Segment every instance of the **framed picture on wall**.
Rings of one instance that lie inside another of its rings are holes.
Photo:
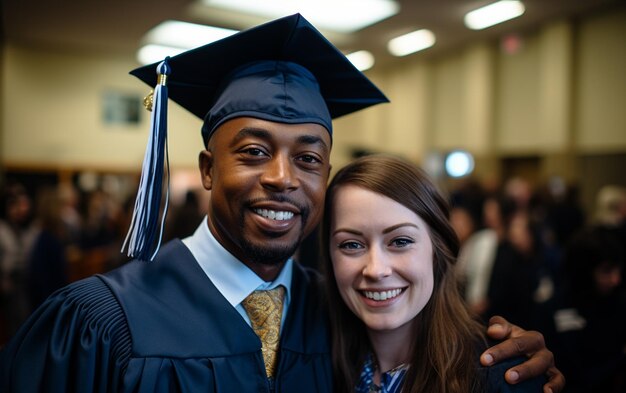
[[[102,96],[102,117],[105,125],[137,125],[140,121],[140,112],[142,108],[142,98],[135,94],[111,90],[106,90]]]

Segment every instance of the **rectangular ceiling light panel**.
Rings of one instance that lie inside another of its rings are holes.
[[[158,61],[162,61],[166,56],[174,56],[187,50],[208,44],[236,33],[238,31],[210,26],[170,20],[161,23],[146,33],[143,39],[144,46],[140,48],[137,54],[137,60],[142,64],[150,64]]]
[[[405,56],[428,48],[434,45],[436,39],[434,33],[427,29],[422,29],[391,39],[388,43],[387,47],[390,53],[395,56]]]
[[[517,17],[521,15],[525,12],[525,7],[521,1],[513,0],[502,0],[477,9],[466,14],[464,20],[466,26],[471,29],[476,30],[480,30],[503,22]]]
[[[267,0],[263,1],[253,0],[202,0],[203,4],[239,12],[267,17],[272,19],[296,13],[300,13],[314,25],[321,30],[326,30],[346,33],[353,32],[380,21],[398,13],[399,5],[393,0]]]

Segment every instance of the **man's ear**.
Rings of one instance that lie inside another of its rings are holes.
[[[204,188],[207,190],[211,190],[212,186],[212,172],[213,160],[212,153],[208,150],[202,150],[199,155],[199,167],[201,176],[201,180]]]

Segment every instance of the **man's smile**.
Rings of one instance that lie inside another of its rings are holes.
[[[279,221],[288,220],[294,217],[294,213],[289,211],[278,211],[266,209],[253,209],[255,213],[265,218]]]

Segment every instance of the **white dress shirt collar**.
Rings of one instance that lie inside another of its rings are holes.
[[[193,235],[182,240],[194,257],[202,269],[216,287],[233,307],[237,309],[249,324],[249,320],[241,303],[249,294],[258,289],[272,289],[282,284],[286,288],[283,316],[283,321],[289,305],[293,266],[292,257],[287,261],[277,278],[271,282],[265,282],[243,263],[227,251],[215,238],[210,231],[206,216]]]

